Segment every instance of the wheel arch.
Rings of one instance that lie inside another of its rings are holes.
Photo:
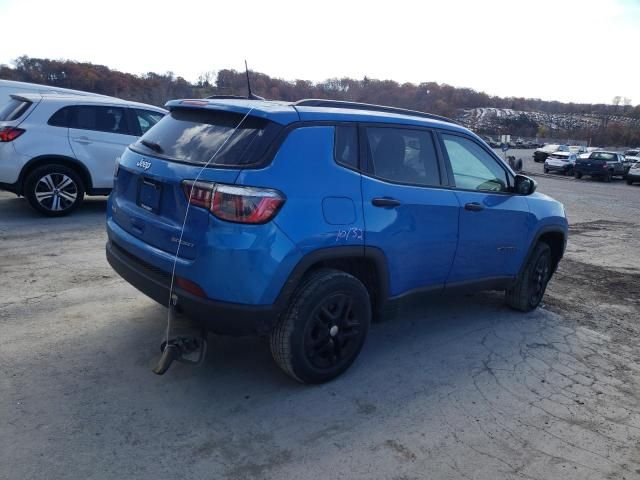
[[[551,249],[551,251],[553,262],[553,272],[556,269],[559,262],[563,256],[566,247],[567,237],[567,231],[560,226],[551,225],[540,228],[533,238],[518,275],[520,275],[530,258],[536,245],[541,241],[547,243]]]
[[[17,184],[18,195],[24,195],[24,183],[28,175],[36,168],[49,164],[60,164],[72,169],[77,172],[84,184],[85,190],[89,194],[93,188],[91,175],[86,166],[73,157],[58,155],[44,155],[35,157],[25,164],[20,173]]]
[[[380,249],[374,247],[352,246],[343,246],[318,249],[306,254],[293,269],[278,296],[276,302],[280,310],[284,309],[292,295],[304,276],[310,272],[322,268],[331,268],[349,273],[361,281],[370,294],[373,309],[379,308],[385,304],[389,297],[389,277],[386,257]]]

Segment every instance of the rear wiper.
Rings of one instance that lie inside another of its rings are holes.
[[[163,150],[161,146],[157,143],[149,140],[143,139],[139,142],[148,148],[158,153],[163,153]]]

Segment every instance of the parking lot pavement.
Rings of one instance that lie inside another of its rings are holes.
[[[104,260],[104,200],[91,200],[66,219],[43,219],[31,211],[24,201],[0,192],[0,479],[63,478],[67,479],[116,478],[314,479],[320,477],[354,479],[472,478],[477,479],[518,478],[549,479],[640,478],[640,363],[639,352],[640,287],[640,187],[539,177],[539,189],[564,202],[572,226],[567,255],[549,288],[545,306],[527,315],[508,310],[497,293],[433,299],[407,306],[394,318],[373,326],[361,356],[344,376],[326,385],[310,387],[292,383],[271,361],[267,341],[253,338],[213,338],[205,366],[195,369],[177,363],[163,378],[151,374],[167,312],[119,279]]]

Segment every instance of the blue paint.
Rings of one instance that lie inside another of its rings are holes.
[[[458,190],[448,185],[429,187],[394,184],[339,165],[334,158],[334,126],[325,122],[381,123],[458,133],[483,143],[476,135],[457,125],[407,115],[313,107],[294,107],[287,103],[240,100],[211,100],[202,105],[185,105],[177,101],[169,102],[168,107],[202,108],[228,111],[266,118],[285,127],[295,122],[317,122],[313,125],[302,124],[286,132],[272,159],[260,168],[206,168],[201,174],[200,181],[275,189],[285,195],[286,201],[273,220],[261,225],[237,224],[215,218],[206,208],[190,206],[175,274],[198,284],[210,299],[249,305],[270,305],[275,301],[293,270],[307,253],[338,246],[372,247],[380,248],[387,262],[389,294],[395,296],[420,288],[445,288],[446,284],[500,276],[513,276],[518,272],[537,232],[545,226],[552,226],[567,234],[567,224],[562,205],[543,194],[524,195]],[[108,204],[107,227],[109,239],[131,255],[161,271],[170,272],[187,205],[181,181],[195,179],[202,168],[198,165],[183,164],[151,155],[141,155],[130,149],[120,158],[119,173]],[[159,183],[161,190],[156,213],[139,207],[139,186],[142,178]],[[397,207],[376,207],[371,199],[386,197],[400,200]],[[485,208],[481,211],[465,211],[464,204],[476,202]],[[141,159],[152,163],[146,171],[137,166]]]

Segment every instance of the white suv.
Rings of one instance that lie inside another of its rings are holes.
[[[127,146],[132,143],[165,115],[166,111],[154,106],[107,97],[67,96],[56,94],[22,94],[11,96],[11,100],[0,107],[0,188],[26,197],[35,209],[49,216],[60,216],[69,213],[81,203],[85,195],[107,195],[112,188],[116,160],[124,151]]]

